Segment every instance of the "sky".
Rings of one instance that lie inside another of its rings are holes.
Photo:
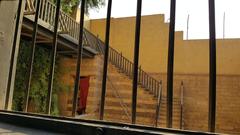
[[[176,31],[184,31],[184,39],[186,39],[187,32],[187,19],[189,14],[189,20],[188,39],[207,39],[209,36],[209,27],[208,22],[209,24],[208,13],[208,0],[177,0],[176,11]],[[216,34],[217,38],[240,38],[240,0],[215,0],[216,12]],[[168,22],[170,17],[170,0],[142,0],[142,15],[161,14],[165,14],[165,22]],[[112,17],[116,18],[121,17],[136,16],[136,8],[137,0],[113,0],[112,11]],[[99,9],[98,10],[94,9],[90,10],[90,18],[93,19],[106,18],[107,6],[107,1],[106,5]],[[225,25],[223,20],[225,12]],[[223,27],[225,26],[225,32],[223,32]]]

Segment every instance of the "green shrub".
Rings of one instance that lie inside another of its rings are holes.
[[[29,100],[34,106],[35,110],[33,110],[37,113],[44,113],[46,108],[46,102],[48,90],[48,81],[50,65],[51,50],[49,49],[44,48],[38,45],[36,46],[35,57],[33,67],[33,68],[30,93]],[[28,71],[30,55],[31,47],[31,42],[25,41],[22,40],[20,44],[17,66],[15,82],[13,100],[13,110],[19,111],[23,111],[24,107],[26,91],[26,84],[28,76]],[[58,107],[58,102],[57,93],[61,88],[63,84],[58,83],[58,77],[60,74],[58,71],[58,60],[56,60],[54,83],[53,92],[51,114],[54,115],[58,115],[59,112]]]

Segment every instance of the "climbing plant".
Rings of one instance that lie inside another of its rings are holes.
[[[37,113],[45,113],[47,95],[49,70],[50,66],[50,59],[51,53],[50,55],[51,50],[38,46],[36,46],[35,58],[34,60],[32,77],[29,101],[29,109]],[[24,107],[25,98],[26,92],[26,86],[27,78],[29,63],[31,46],[31,42],[21,40],[17,64],[15,83],[14,89],[13,102],[13,110],[22,111],[23,111]],[[53,92],[51,113],[54,115],[58,115],[58,104],[57,93],[61,86],[61,84],[57,82],[58,78],[59,74],[60,74],[58,68],[58,59],[56,63],[55,70],[54,87]]]

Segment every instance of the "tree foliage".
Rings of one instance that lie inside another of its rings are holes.
[[[74,14],[80,5],[81,4],[81,0],[61,0],[62,7],[63,11],[69,14]],[[86,13],[88,13],[89,9],[98,9],[105,4],[105,0],[86,0]],[[57,0],[53,0],[54,2]]]

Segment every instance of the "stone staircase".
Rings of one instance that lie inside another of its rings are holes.
[[[132,79],[110,62],[108,68],[107,89],[106,94],[104,116],[104,120],[107,121],[126,123],[131,123],[131,111],[132,89]],[[99,119],[99,113],[101,93],[102,73],[103,63],[103,59],[102,55],[98,55],[91,59],[83,59],[81,67],[81,76],[90,76],[90,84],[87,102],[87,107],[85,115],[77,116],[77,118],[86,119]],[[151,92],[139,85],[138,89],[137,104],[137,113],[136,124],[144,125],[149,126],[155,126],[156,112],[157,104],[157,100]],[[158,123],[158,127],[166,127],[166,109],[167,103],[165,94],[167,90],[163,86],[163,96],[161,101],[160,108]],[[180,98],[175,98],[173,107],[173,128],[180,128],[180,111],[181,113],[180,104]],[[73,86],[74,80],[71,76],[75,74],[75,60],[69,60],[62,62],[64,66],[70,70],[64,78],[65,82],[67,82]],[[67,103],[65,109],[66,108],[63,115],[71,116],[72,104],[72,92],[70,91],[67,96],[69,98],[64,98]],[[73,69],[72,72],[70,69]]]
[[[131,109],[132,87],[132,80],[113,65],[110,62],[108,69],[107,89],[106,94],[105,105],[104,116],[104,120],[108,121],[126,123],[131,123]],[[138,88],[137,107],[137,119],[136,123],[142,125],[155,126],[156,111],[157,103],[157,99],[146,89],[139,86]],[[98,119],[99,115],[100,99],[100,91],[97,91],[95,86],[90,86],[87,104],[87,111],[86,109],[87,115],[80,118],[87,119]],[[174,99],[173,123],[173,128],[180,128],[180,99]],[[158,127],[166,127],[166,99],[164,96],[161,101],[161,105],[160,110],[158,122]],[[97,85],[101,86],[100,80]],[[100,87],[98,90],[102,89]]]

